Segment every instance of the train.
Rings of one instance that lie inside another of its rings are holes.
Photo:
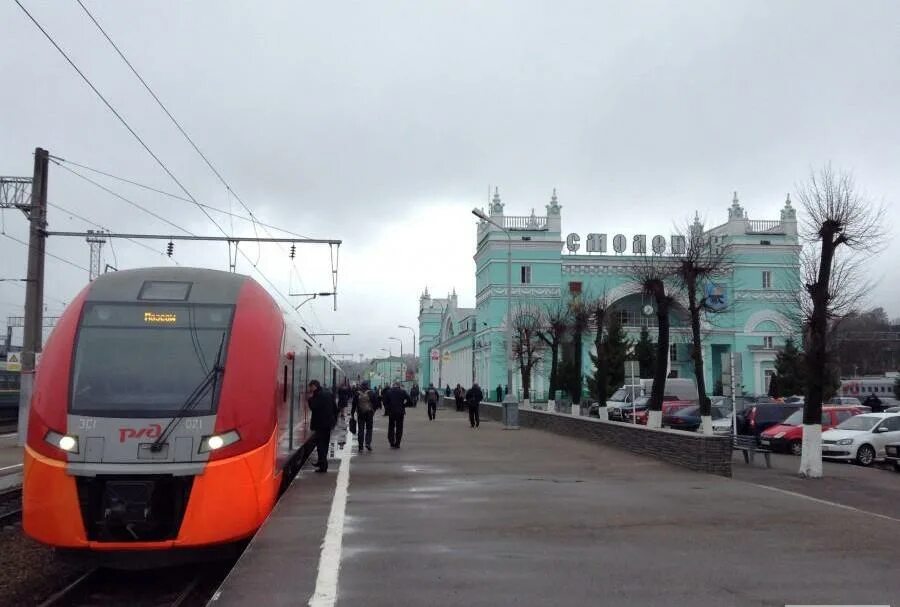
[[[165,555],[163,562],[171,563],[175,555],[191,559],[252,537],[272,509],[279,494],[310,452],[314,436],[308,427],[307,384],[315,378],[324,386],[335,385],[343,378],[340,366],[302,327],[293,326],[270,294],[249,276],[207,269],[175,267],[134,269],[104,274],[86,286],[65,310],[45,345],[38,368],[29,413],[23,472],[23,530],[29,537],[66,553],[104,557],[105,563],[124,563],[131,555]]]
[[[856,397],[861,401],[872,394],[880,398],[892,398],[896,395],[894,389],[900,375],[893,373],[882,376],[868,376],[845,379],[841,380],[840,396]]]

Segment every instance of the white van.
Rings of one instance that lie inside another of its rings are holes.
[[[699,398],[695,380],[690,378],[666,378],[663,394],[666,396],[675,396],[678,400],[685,401],[698,402]],[[651,392],[653,379],[641,379],[640,381],[643,388],[644,394],[649,396]]]

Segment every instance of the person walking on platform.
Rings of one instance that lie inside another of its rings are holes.
[[[418,384],[414,383],[409,392],[410,404],[411,407],[416,407],[420,394],[420,390]]]
[[[351,408],[351,419],[355,414],[357,422],[358,451],[362,454],[364,446],[368,451],[372,450],[371,444],[375,410],[379,407],[379,403],[374,391],[370,389],[368,383],[364,382],[360,388],[353,396]]]
[[[466,393],[465,398],[468,408],[470,423],[472,428],[476,428],[480,426],[479,406],[484,397],[483,392],[476,381]]]
[[[344,419],[346,415],[346,408],[353,396],[353,392],[346,378],[337,391],[339,415],[341,419]]]
[[[499,404],[503,399],[503,394],[502,387],[499,383],[496,389],[496,400]]]
[[[409,395],[396,381],[386,393],[384,397],[384,407],[389,417],[388,430],[388,439],[389,443],[392,448],[399,448],[402,440],[405,410],[409,402]]]
[[[450,397],[451,395],[451,390],[449,384],[447,384],[445,390],[445,395],[446,397]]]
[[[383,416],[388,416],[388,413],[386,403],[386,396],[390,386],[384,385],[377,389],[378,398],[378,402],[384,407],[384,411]]]
[[[454,394],[456,405],[456,410],[461,412],[463,409],[463,405],[465,397],[466,392],[460,384],[459,382],[454,390]]]
[[[438,401],[440,396],[436,388],[430,383],[424,395],[427,406],[428,418],[433,421],[436,417],[436,410]]]
[[[334,414],[335,402],[333,394],[328,390],[322,387],[318,380],[311,380],[308,385],[309,392],[308,405],[311,412],[310,428],[315,434],[317,457],[316,471],[320,473],[328,472],[328,453],[331,431],[335,423]]]

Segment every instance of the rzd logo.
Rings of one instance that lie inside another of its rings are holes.
[[[137,429],[131,428],[119,428],[120,443],[124,443],[127,439],[138,438],[158,438],[163,430],[159,424],[151,424],[147,427]]]

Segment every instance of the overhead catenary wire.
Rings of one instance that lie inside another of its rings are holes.
[[[202,159],[217,178],[247,212],[256,234],[256,223],[260,223],[267,235],[271,236],[266,227],[256,217],[253,212],[213,163],[202,151],[194,140],[189,135],[181,124],[128,59],[119,47],[81,0],[76,0],[84,12],[143,86],[185,139]],[[256,262],[251,264],[256,268],[261,254],[261,249],[258,245]],[[318,315],[313,309],[313,315],[319,323]],[[298,278],[302,287],[303,283],[298,271]],[[284,252],[284,248],[279,244],[279,248]],[[250,260],[242,251],[242,256]],[[197,202],[192,196],[192,202]],[[336,276],[332,276],[335,281]]]
[[[44,254],[61,262],[85,271],[89,273],[91,271],[87,268],[79,265],[71,261],[53,254],[45,251]],[[9,239],[19,243],[30,249],[34,246],[29,244],[29,243],[11,235],[3,232],[1,235]]]
[[[132,136],[189,199],[192,203],[198,207],[212,224],[224,235],[229,235],[197,200],[161,159],[153,151],[134,129],[106,98],[47,31],[25,7],[20,0],[14,0],[18,6],[51,44],[63,57],[115,117],[128,131]],[[290,301],[274,283],[257,267],[243,251],[237,250],[241,255],[286,303],[288,310],[293,310]],[[235,197],[253,218],[252,213],[237,193],[231,190]],[[297,312],[298,317],[303,320],[302,316]],[[185,231],[182,227],[178,229]]]
[[[177,200],[192,204],[191,200],[183,196],[144,184],[137,181],[61,157],[50,155],[51,160],[74,166],[143,189]],[[234,219],[255,223],[264,228],[270,228],[298,238],[308,238],[308,236],[288,230],[282,227],[266,223],[250,217],[229,211],[208,204],[197,202],[204,208],[210,211],[222,214]]]
[[[196,200],[182,183],[159,157],[153,151],[149,146],[97,88],[53,38],[22,4],[20,0],[14,0],[19,7],[65,59],[104,104],[132,135],[144,149],[183,192],[197,205]],[[198,205],[198,207],[219,230],[225,233],[219,225],[208,213],[205,209]]]
[[[67,214],[88,224],[99,228],[105,231],[111,231],[109,228],[91,219],[78,214],[58,204],[48,201],[48,206],[53,207]],[[177,261],[166,256],[163,252],[135,239],[126,238],[125,240],[159,255],[171,260],[174,264],[178,265]],[[112,239],[111,242],[111,248],[112,246]]]

